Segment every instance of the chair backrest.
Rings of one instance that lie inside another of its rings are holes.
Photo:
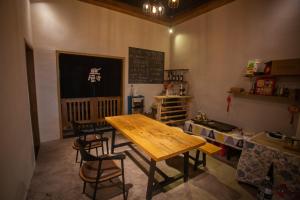
[[[80,129],[80,125],[76,122],[74,120],[72,121],[72,125],[73,131],[75,136],[79,137],[81,135],[80,131],[81,133]]]
[[[77,141],[79,145],[79,148],[81,156],[83,161],[91,161],[98,160],[100,159],[96,157],[87,152],[85,149],[86,146],[91,145],[91,143],[84,140],[80,137],[79,138],[78,136]]]

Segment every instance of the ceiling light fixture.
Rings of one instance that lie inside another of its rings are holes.
[[[171,8],[178,8],[179,4],[179,0],[168,0],[168,6]]]
[[[165,7],[162,2],[161,2],[157,0],[145,0],[143,6],[143,12],[149,15],[156,16],[162,16],[165,12]],[[179,4],[179,0],[168,0],[168,6],[173,9],[176,8],[178,8]]]

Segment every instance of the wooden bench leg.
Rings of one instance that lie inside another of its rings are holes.
[[[197,168],[199,161],[200,151],[198,150],[197,149],[196,154],[194,165],[194,170],[197,170]]]
[[[202,160],[199,160],[200,155],[200,151],[198,150],[197,149],[196,154],[194,166],[194,170],[197,170],[197,167],[201,164],[203,164],[203,167],[206,167],[206,153],[203,153],[202,151]]]
[[[207,154],[203,153],[203,158],[202,162],[204,167],[206,167],[206,155]]]

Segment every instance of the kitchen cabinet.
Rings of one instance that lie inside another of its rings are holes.
[[[259,185],[264,178],[267,174],[270,167],[273,163],[274,168],[273,177],[273,191],[275,195],[280,193],[286,197],[281,199],[298,199],[296,198],[291,198],[290,194],[291,195],[296,194],[297,191],[300,191],[300,167],[300,152],[286,148],[284,140],[277,139],[273,139],[267,136],[265,132],[262,132],[257,134],[253,137],[245,141],[244,147],[238,164],[237,169],[236,177],[238,181],[247,183],[255,186]]]
[[[157,103],[156,105],[157,109],[156,119],[164,123],[169,125],[176,124],[182,124],[187,120],[188,114],[188,103],[191,98],[191,96],[184,96],[173,95],[169,96],[155,96]]]

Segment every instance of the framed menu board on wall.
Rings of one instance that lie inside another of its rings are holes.
[[[164,52],[155,51],[151,50],[129,47],[129,70],[128,80],[129,84],[159,84],[163,83],[164,69]]]

